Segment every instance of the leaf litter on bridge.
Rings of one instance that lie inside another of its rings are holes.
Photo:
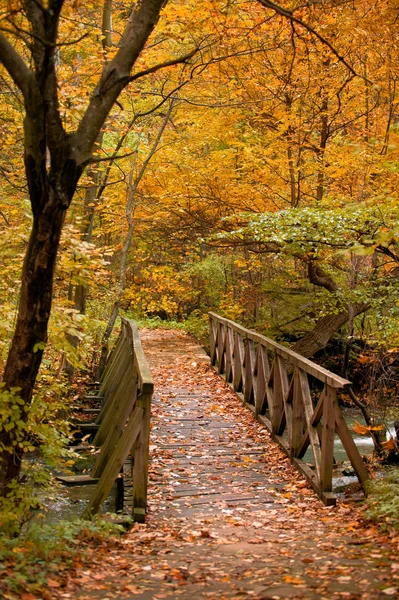
[[[87,558],[56,581],[47,598],[135,598],[139,599],[188,598],[221,599],[238,598],[271,599],[275,598],[344,599],[353,600],[398,597],[399,575],[398,538],[382,534],[362,520],[361,510],[350,501],[338,503],[338,507],[328,508],[323,505],[268,435],[210,366],[204,355],[190,337],[180,331],[142,331],[143,345],[153,373],[156,389],[153,407],[149,496],[149,512],[146,525],[137,525],[116,545],[89,549]]]

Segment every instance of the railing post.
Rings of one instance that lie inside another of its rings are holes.
[[[215,323],[213,318],[210,314],[209,317],[209,324],[210,346],[210,354],[211,364],[215,366],[216,360],[216,342],[215,327]]]
[[[243,365],[242,367],[243,359],[243,343],[239,333],[236,333],[234,343],[234,358],[233,381],[233,389],[237,392],[241,392],[243,385]]]
[[[330,492],[332,489],[332,477],[333,471],[334,449],[335,421],[335,413],[336,389],[326,384],[323,405],[322,428],[321,451],[320,486],[320,492]]]
[[[225,375],[227,383],[231,383],[233,376],[233,333],[231,329],[227,326],[225,334]]]
[[[218,370],[218,374],[223,374],[225,369],[225,328],[223,324],[219,322],[218,327],[218,341],[217,348]]]
[[[247,339],[245,341],[245,354],[244,383],[244,387],[243,391],[244,397],[245,402],[250,403],[253,395],[254,381],[254,366],[255,352],[253,340]]]
[[[293,377],[292,416],[292,422],[290,446],[290,450],[291,458],[297,457],[303,436],[304,430],[304,408],[299,369],[296,367]]]
[[[152,390],[149,394],[147,390],[148,393],[140,395],[137,401],[137,405],[143,409],[142,426],[134,447],[133,480],[133,520],[140,523],[144,523],[147,507],[148,466],[149,460],[149,447],[150,425],[151,406]]]
[[[272,411],[271,418],[273,433],[280,435],[285,424],[284,421],[284,400],[287,396],[288,392],[288,382],[284,359],[276,353],[274,362],[272,384],[273,382],[272,403]]]

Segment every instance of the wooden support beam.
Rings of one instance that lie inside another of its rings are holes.
[[[143,410],[142,425],[138,436],[134,446],[133,465],[133,512],[132,516],[134,521],[144,523],[147,509],[147,495],[148,477],[149,455],[150,420],[151,412],[151,400],[152,394],[140,396],[137,402],[138,406]]]
[[[114,451],[107,464],[83,514],[83,518],[91,519],[94,515],[98,513],[103,503],[110,493],[112,486],[125,460],[136,440],[141,428],[144,409],[137,407],[131,415],[124,431]]]
[[[334,455],[335,416],[336,389],[327,385],[325,390],[323,406],[322,429],[321,459],[320,472],[320,488],[321,492],[331,492],[332,488],[332,479]]]
[[[335,408],[335,423],[336,431],[339,436],[350,461],[361,484],[363,484],[371,478],[364,463],[360,455],[340,409],[336,403]]]

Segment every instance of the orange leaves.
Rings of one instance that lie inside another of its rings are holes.
[[[384,429],[384,425],[372,426],[361,425],[356,419],[351,427],[352,430],[356,433],[360,435],[366,435],[373,431],[383,431]]]
[[[397,449],[397,445],[393,437],[391,435],[390,439],[385,442],[382,443],[383,446],[385,451],[389,452],[394,451]]]

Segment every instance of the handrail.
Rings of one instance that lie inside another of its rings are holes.
[[[122,318],[122,328],[111,355],[106,365],[99,392],[105,399],[97,424],[98,428],[93,444],[101,449],[91,473],[92,480],[98,482],[83,514],[84,518],[92,518],[100,509],[102,504],[109,494],[129,454],[131,458],[131,468],[133,476],[133,494],[131,512],[134,521],[145,522],[147,499],[148,463],[151,401],[153,392],[153,380],[141,344],[136,324],[126,318]]]
[[[209,316],[240,334],[243,339],[248,339],[260,344],[287,360],[293,365],[299,367],[322,382],[327,383],[332,387],[339,388],[350,386],[351,382],[337,375],[313,362],[297,353],[262,335],[247,329],[231,320],[220,316],[213,312],[209,312]]]
[[[210,311],[209,315],[210,335],[210,354],[211,362],[255,415],[258,420],[266,426],[275,441],[280,445],[296,468],[302,472],[320,497],[328,505],[335,504],[336,499],[332,491],[332,480],[334,460],[334,434],[338,434],[359,480],[362,484],[370,477],[349,431],[336,399],[337,390],[346,388],[350,382],[268,338]],[[309,446],[313,455],[313,466],[309,466],[303,459]],[[312,379],[321,383],[311,385]]]

